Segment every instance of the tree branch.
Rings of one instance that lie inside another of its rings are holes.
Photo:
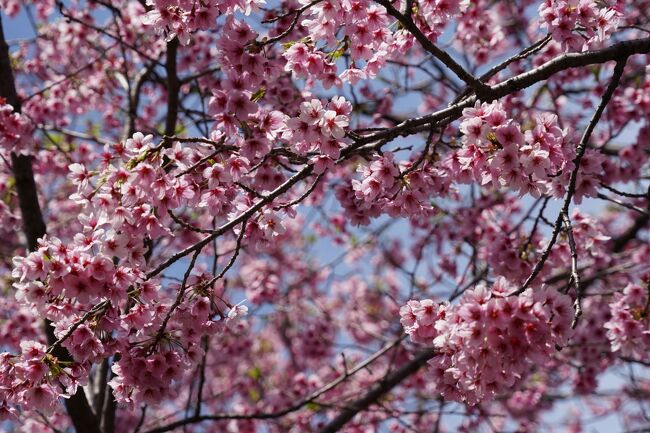
[[[568,53],[551,60],[536,68],[513,77],[491,87],[488,99],[481,99],[488,102],[527,88],[537,83],[545,80],[557,73],[568,69],[613,61],[618,61],[633,55],[650,53],[650,38],[644,38],[619,42],[603,49],[576,53]],[[477,100],[476,96],[472,96],[448,107],[428,115],[408,119],[393,127],[367,135],[357,137],[353,146],[343,149],[342,155],[346,155],[366,144],[410,134],[419,131],[419,128],[450,118],[459,118],[463,109],[474,105]]]
[[[295,174],[268,194],[261,200],[228,222],[218,228],[211,234],[200,241],[178,252],[166,260],[153,270],[147,273],[146,278],[149,279],[157,275],[172,264],[185,256],[206,245],[214,239],[222,235],[242,222],[248,219],[264,206],[290,189],[296,183],[310,175],[313,169],[312,165],[307,165],[300,171]]]
[[[239,414],[235,413],[230,414],[198,415],[171,423],[165,426],[149,430],[145,433],[164,433],[186,425],[198,423],[205,421],[214,421],[232,419],[270,419],[279,418],[283,416],[296,411],[308,404],[313,402],[329,391],[333,389],[358,372],[366,368],[389,351],[397,346],[405,339],[404,335],[387,344],[368,358],[329,383],[310,394],[293,405],[284,409],[274,412],[267,412],[247,414],[243,413]]]
[[[389,14],[395,18],[413,35],[423,48],[439,60],[475,91],[481,100],[484,95],[489,94],[490,88],[467,71],[446,52],[435,45],[419,28],[413,20],[410,14],[405,15],[400,12],[387,0],[377,0],[375,1],[385,7]]]
[[[575,166],[571,173],[567,189],[562,208],[556,219],[550,240],[532,271],[520,289],[511,294],[516,295],[523,293],[530,285],[542,269],[547,259],[560,231],[565,215],[568,217],[568,211],[574,194],[575,194],[577,179],[581,161],[592,133],[600,119],[603,112],[618,85],[626,64],[627,56],[617,62],[613,75],[607,88],[601,99],[600,103],[593,115],[583,134],[576,151],[576,155],[573,162]],[[578,312],[580,307],[576,307]],[[648,44],[650,49],[650,40]]]
[[[165,136],[172,136],[175,134],[175,130],[178,117],[179,99],[179,91],[180,86],[177,74],[177,54],[179,43],[178,39],[176,37],[167,43],[167,50],[165,67],[167,75],[167,111],[165,123]],[[170,145],[171,141],[167,144]]]
[[[405,379],[416,372],[429,361],[435,354],[434,348],[428,348],[419,353],[410,361],[398,369],[387,375],[385,379],[379,382],[370,389],[364,396],[353,402],[340,412],[339,415],[332,420],[319,431],[319,433],[334,433],[338,431],[357,414],[364,410],[377,401],[381,397],[389,392],[398,385]]]
[[[46,227],[43,219],[34,178],[31,157],[26,155],[17,155],[12,153],[12,162],[19,203],[29,250],[34,251],[38,245],[38,239],[43,237],[46,233]],[[100,433],[97,421],[84,392],[83,388],[78,387],[77,392],[65,401],[66,410],[75,428],[78,433]],[[20,112],[21,106],[16,90],[8,49],[3,30],[2,21],[0,16],[0,96],[4,97],[14,108],[15,112]],[[52,353],[60,361],[72,361],[71,355],[61,346],[56,346]],[[49,321],[45,320],[44,326],[49,344],[54,344],[56,340],[53,329]]]

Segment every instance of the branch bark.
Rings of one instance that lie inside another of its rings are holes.
[[[337,416],[321,429],[319,433],[334,433],[338,431],[356,415],[378,401],[381,397],[389,392],[407,378],[418,371],[430,359],[435,356],[435,352],[433,348],[429,348],[420,352],[410,361],[398,369],[387,375],[385,379],[379,382],[374,386],[362,397],[351,403],[343,410]]]
[[[176,421],[167,425],[149,430],[145,433],[164,433],[187,425],[199,423],[206,421],[214,421],[236,419],[275,419],[296,411],[308,404],[314,402],[328,391],[332,390],[358,372],[364,369],[391,350],[395,348],[405,339],[405,335],[390,342],[365,360],[335,379],[307,396],[291,406],[284,409],[273,412],[264,412],[248,414],[244,413],[226,413],[222,414],[206,415],[195,414],[194,416]]]
[[[376,2],[384,6],[389,14],[398,20],[400,24],[412,34],[422,47],[445,65],[469,86],[481,98],[489,93],[490,88],[466,70],[458,63],[446,52],[437,46],[424,34],[413,20],[409,9],[404,15],[400,12],[387,0],[376,0]]]
[[[518,290],[512,293],[512,295],[517,295],[522,293],[527,289],[537,276],[542,269],[558,237],[562,224],[564,218],[569,219],[568,212],[574,195],[576,190],[577,179],[581,161],[584,155],[591,136],[614,92],[618,86],[628,58],[624,56],[618,60],[611,79],[603,95],[599,104],[583,134],[576,150],[576,155],[573,161],[575,166],[571,173],[562,208],[556,219],[550,240],[528,278]],[[576,316],[573,326],[575,326],[575,322],[581,313],[580,301],[581,297],[581,293],[577,293],[575,302]],[[577,277],[577,257],[575,257],[575,267],[572,271],[572,278],[577,278],[576,284],[577,289],[580,290],[580,283]],[[570,225],[567,226],[572,230]]]
[[[481,100],[488,102],[527,88],[537,83],[545,80],[557,73],[568,69],[613,61],[618,61],[637,54],[650,54],[650,37],[624,41],[614,44],[606,48],[578,53],[570,53],[564,54],[543,64],[536,68],[510,78],[498,84],[491,86],[487,96]],[[477,96],[471,96],[455,104],[431,114],[409,119],[394,127],[357,138],[354,145],[342,150],[342,155],[346,155],[363,145],[414,133],[429,125],[446,119],[460,117],[463,109],[474,105],[477,100]]]
[[[165,67],[167,76],[167,113],[165,123],[165,136],[171,136],[175,135],[175,130],[178,117],[179,99],[179,90],[180,86],[177,74],[177,54],[179,42],[176,37],[167,43],[167,50]],[[166,144],[171,145],[171,141]]]
[[[32,251],[37,248],[38,240],[46,234],[46,227],[42,216],[33,170],[31,157],[26,155],[17,155],[12,153],[11,157],[16,186],[28,248]],[[74,395],[65,400],[66,410],[77,433],[100,433],[96,418],[85,395],[83,388],[79,387]],[[16,112],[20,112],[21,106],[17,93],[7,45],[3,31],[2,20],[0,16],[0,96],[6,98],[7,102],[13,106]],[[64,347],[56,346],[52,353],[61,361],[72,361],[71,356]],[[54,344],[56,340],[50,321],[45,320],[44,326],[49,344]]]

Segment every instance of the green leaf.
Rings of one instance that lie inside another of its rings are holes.
[[[256,402],[260,401],[261,397],[261,395],[259,391],[255,389],[251,389],[248,393],[249,394],[249,398],[255,402]]]
[[[317,412],[323,409],[323,406],[319,404],[314,402],[309,402],[305,407],[309,410],[315,412]]]
[[[253,134],[253,132],[251,128],[246,121],[241,121],[240,124],[246,138],[250,138]]]
[[[179,124],[176,125],[175,131],[175,135],[178,136],[184,135],[187,131],[187,129],[184,125],[179,123]]]
[[[331,60],[334,61],[338,60],[345,52],[345,51],[344,47],[342,47],[330,53]]]
[[[599,65],[592,67],[592,72],[594,76],[594,80],[598,81],[601,70],[601,66]]]
[[[263,85],[262,87],[252,94],[250,100],[253,102],[257,102],[264,97],[266,92],[266,89]]]
[[[290,48],[294,45],[300,41],[288,41],[290,42],[282,43],[282,47],[286,50]]]
[[[259,367],[256,366],[247,371],[247,375],[251,378],[255,380],[258,380],[261,376],[262,375],[261,370]]]

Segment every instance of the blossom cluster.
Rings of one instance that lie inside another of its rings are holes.
[[[31,340],[38,340],[41,330],[39,324],[35,319],[35,315],[33,311],[18,300],[12,299],[6,299],[0,307],[0,346],[13,351],[19,350],[21,342],[26,339]]]
[[[235,1],[223,0],[211,0],[198,3],[187,0],[146,0],[147,11],[142,17],[143,24],[153,27],[158,34],[165,34],[167,40],[169,41],[176,37],[185,45],[190,43],[192,33],[198,30],[209,30],[215,25],[217,17],[223,14],[231,14],[237,11],[249,14],[265,2],[257,0],[239,0]]]
[[[181,201],[193,200],[199,206],[207,206],[205,191],[231,181],[237,175],[232,163],[229,172],[218,163],[183,177],[164,169],[164,161],[173,161],[181,173],[193,164],[189,152],[177,145],[165,150],[153,148],[150,137],[137,133],[125,142],[107,147],[100,164],[100,171],[93,171],[78,163],[71,164],[69,178],[78,188],[72,199],[88,212],[78,216],[82,229],[71,242],[65,243],[51,235],[39,240],[38,248],[24,257],[15,257],[12,274],[17,290],[16,297],[53,322],[55,335],[71,355],[76,369],[74,379],[79,382],[93,363],[119,352],[121,359],[113,368],[116,375],[112,383],[118,401],[128,403],[159,401],[167,396],[172,383],[186,371],[181,365],[189,365],[200,357],[200,338],[220,330],[219,319],[225,319],[224,313],[211,301],[211,288],[205,282],[209,279],[189,276],[183,289],[177,284],[168,285],[171,293],[187,291],[185,299],[174,305],[174,298],[163,296],[160,282],[143,274],[148,239],[157,239],[167,233],[168,210],[179,208]],[[133,366],[139,363],[155,365],[146,376]],[[246,312],[240,308],[233,308],[227,321],[232,321]],[[61,361],[50,355],[43,357],[55,366]],[[13,395],[20,395],[14,382],[10,389]],[[160,347],[168,347],[162,359]],[[160,365],[161,359],[175,367]],[[53,391],[51,396],[55,401],[59,394]]]
[[[331,354],[332,344],[335,338],[335,329],[328,317],[321,315],[308,315],[300,325],[300,329],[297,329],[295,339],[299,342],[296,349],[303,357],[313,360],[319,359],[327,356]]]
[[[392,152],[385,152],[371,160],[369,164],[362,164],[356,169],[361,178],[353,178],[346,184],[339,185],[336,189],[336,197],[353,224],[358,225],[367,225],[371,219],[385,213],[391,216],[411,217],[432,214],[434,209],[428,199],[433,196],[443,196],[448,193],[451,179],[445,170],[437,168],[430,164],[423,164],[417,167],[413,167],[411,162],[399,163]]]
[[[614,293],[614,301],[610,303],[611,313],[611,319],[604,325],[607,330],[607,336],[611,342],[612,351],[617,352],[623,356],[646,360],[648,348],[650,348],[650,322],[648,318],[649,304],[648,299],[650,295],[645,287],[635,284],[629,284],[624,288],[622,293]]]
[[[539,14],[542,27],[548,29],[554,40],[561,43],[566,50],[576,51],[586,49],[590,44],[604,41],[608,35],[618,27],[622,14],[618,6],[610,7],[606,2],[604,7],[594,0],[545,0],[539,7]]]
[[[0,98],[0,148],[4,157],[8,159],[10,151],[17,154],[28,154],[33,151],[30,147],[31,141],[31,135],[33,130],[33,126],[29,119],[23,115],[15,112],[12,105],[8,104],[4,98]]]
[[[93,305],[98,298],[111,299],[117,306],[125,301],[128,289],[141,275],[137,269],[125,266],[115,266],[112,260],[112,254],[121,258],[120,252],[126,255],[128,242],[124,236],[116,235],[114,242],[107,245],[107,249],[114,245],[115,251],[104,251],[93,254],[89,252],[98,242],[97,238],[104,233],[100,231],[94,239],[90,236],[79,236],[74,244],[66,245],[54,237],[43,239],[38,249],[24,258],[18,257],[14,259],[13,277],[17,280],[15,285],[18,289],[17,297],[43,308],[49,300],[60,296],[75,301],[81,305]]]
[[[301,103],[300,112],[297,117],[293,117],[286,120],[286,127],[280,137],[291,144],[299,153],[303,154],[313,151],[317,151],[321,154],[335,160],[339,158],[341,149],[345,142],[345,130],[349,124],[349,116],[352,110],[352,105],[342,97],[335,97],[325,105],[318,99],[314,99]]]
[[[308,9],[301,21],[302,26],[311,40],[325,42],[324,46],[317,47],[313,44],[300,42],[291,45],[284,54],[287,61],[285,69],[299,78],[307,78],[311,82],[319,81],[326,89],[334,85],[340,87],[343,81],[354,85],[363,80],[375,78],[390,58],[405,52],[413,45],[413,38],[404,30],[390,31],[389,20],[385,7],[373,4],[367,0],[342,1],[336,0],[329,0],[320,2]],[[338,69],[336,61],[344,53],[350,54],[351,64],[337,76]],[[341,39],[337,39],[337,35],[341,35]]]
[[[346,331],[357,343],[367,344],[371,342],[376,335],[384,335],[391,330],[392,320],[399,315],[399,307],[390,299],[399,296],[400,282],[393,272],[385,272],[381,277],[372,282],[368,282],[357,276],[352,277],[338,283],[332,288],[338,299],[334,305],[336,310],[346,310],[344,323]],[[375,258],[377,268],[381,267],[382,259]],[[378,270],[374,275],[378,275],[382,271]]]
[[[56,4],[54,0],[0,0],[0,9],[10,17],[13,17],[19,14],[23,6],[28,5],[35,7],[37,14],[40,19],[45,19],[50,15]]]
[[[568,145],[565,132],[558,125],[556,115],[541,113],[535,116],[535,127],[523,132],[520,123],[508,118],[501,102],[485,103],[477,102],[474,107],[464,109],[460,127],[464,147],[448,157],[447,164],[458,182],[465,183],[474,181],[484,185],[491,184],[498,188],[506,186],[523,194],[529,193],[535,197],[550,192],[553,175],[557,174],[567,161],[571,159],[573,148]]]
[[[60,396],[67,397],[74,394],[79,385],[85,385],[85,369],[65,365],[47,352],[47,348],[44,344],[34,341],[22,341],[20,355],[12,355],[8,353],[0,353],[0,416],[1,420],[17,416],[16,405],[49,413],[54,409]]]
[[[447,311],[450,307],[444,303],[437,303],[430,299],[426,299],[421,301],[415,300],[409,300],[406,305],[400,308],[400,321],[405,331],[413,342],[420,343],[431,343],[438,334],[435,325],[439,320],[446,320]]]
[[[521,234],[515,231],[507,231],[499,227],[487,226],[481,235],[484,242],[484,246],[480,251],[481,255],[484,256],[488,264],[493,270],[496,275],[502,276],[511,281],[522,281],[530,274],[532,258],[530,252],[535,250],[537,243],[534,243],[526,238],[522,238]]]
[[[260,304],[264,302],[274,302],[277,298],[280,292],[280,273],[278,269],[272,269],[267,261],[260,260],[252,260],[242,266],[242,274],[241,278],[246,289],[246,297],[254,304]]]
[[[465,293],[457,305],[435,304],[432,300],[410,301],[400,312],[403,325],[413,341],[430,343],[435,347],[437,354],[429,363],[439,391],[444,398],[474,404],[489,400],[509,389],[528,375],[533,367],[545,365],[552,357],[556,347],[564,345],[568,337],[573,314],[570,297],[547,289],[535,291],[529,289],[517,297],[507,296],[517,288],[503,279],[498,279],[490,289],[483,285]]]
[[[316,159],[318,173],[331,165],[330,159],[338,159],[342,147],[347,143],[345,135],[352,109],[351,104],[342,97],[335,97],[327,102],[314,98],[303,97],[289,93],[280,67],[284,62],[266,55],[251,47],[250,43],[258,34],[246,23],[229,16],[224,25],[222,38],[217,42],[222,68],[226,73],[218,88],[213,88],[207,111],[216,120],[214,128],[235,137],[234,142],[240,149],[239,154],[245,163],[257,163],[271,151],[272,143],[280,140],[297,153],[303,155],[316,151],[323,157]],[[299,61],[307,61],[306,50],[301,50],[302,44],[296,44],[290,48]],[[284,104],[283,110],[271,110],[267,107],[275,99]],[[243,125],[244,137],[237,134]],[[268,171],[268,166],[260,167],[260,172]],[[287,100],[293,100],[297,106],[291,103],[287,104]]]

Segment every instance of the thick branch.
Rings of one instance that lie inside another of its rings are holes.
[[[378,401],[381,397],[389,392],[407,378],[418,371],[430,359],[436,354],[433,348],[422,350],[414,359],[388,375],[374,386],[362,397],[351,403],[336,417],[325,426],[319,433],[333,433],[338,431],[356,415]]]
[[[493,87],[492,86],[491,98],[496,99],[519,90],[526,88],[536,83],[547,79],[557,73],[567,69],[595,64],[600,64],[612,61],[621,61],[635,54],[646,54],[650,53],[650,38],[644,38],[642,39],[630,40],[617,43],[609,47],[598,50],[588,51],[577,53],[566,53],[551,60],[536,68],[513,77]]]
[[[232,419],[272,419],[279,418],[300,409],[306,405],[315,401],[328,391],[332,390],[358,372],[366,368],[375,361],[397,346],[404,340],[405,336],[402,336],[383,347],[368,358],[326,385],[313,392],[303,399],[291,406],[281,410],[273,412],[245,414],[243,413],[239,414],[235,413],[229,414],[203,415],[194,414],[194,416],[177,421],[162,427],[156,428],[148,431],[145,433],[162,433],[173,430],[186,425],[198,423],[205,421],[214,421]]]
[[[644,38],[620,42],[606,48],[578,53],[567,53],[547,62],[540,66],[511,78],[491,87],[489,98],[484,100],[495,100],[502,97],[527,88],[537,83],[546,80],[556,73],[572,68],[604,63],[610,61],[618,61],[636,54],[650,54],[650,38]],[[476,96],[472,96],[448,107],[431,114],[407,120],[394,127],[371,134],[357,138],[354,146],[344,149],[343,154],[350,152],[351,147],[357,148],[363,145],[404,135],[412,134],[424,126],[436,123],[448,118],[458,118],[462,113],[463,109],[474,105],[477,100]]]
[[[179,99],[179,88],[180,86],[177,74],[177,54],[179,42],[177,37],[167,43],[167,52],[165,65],[167,76],[167,112],[165,124],[165,136],[172,136],[175,134],[175,130],[178,117]]]
[[[12,153],[12,162],[18,198],[29,249],[33,251],[37,248],[38,240],[46,234],[46,229],[39,203],[37,191],[33,173],[31,157],[24,155],[17,155]],[[74,395],[65,400],[65,406],[75,428],[78,433],[100,433],[95,416],[92,411],[84,392],[80,386]],[[0,96],[4,97],[13,106],[15,111],[20,112],[21,106],[17,94],[7,46],[3,31],[2,22],[0,17]],[[53,355],[61,361],[72,361],[71,355],[62,347],[58,345],[53,351]],[[45,327],[48,343],[53,344],[56,340],[51,324],[46,319]]]
[[[547,35],[547,36],[533,44],[525,48],[518,53],[514,55],[494,66],[489,70],[478,78],[482,83],[486,82],[492,77],[504,69],[512,63],[516,61],[521,60],[533,54],[538,52],[552,40],[551,35]],[[462,90],[452,103],[456,103],[471,93],[471,88],[468,86]]]

